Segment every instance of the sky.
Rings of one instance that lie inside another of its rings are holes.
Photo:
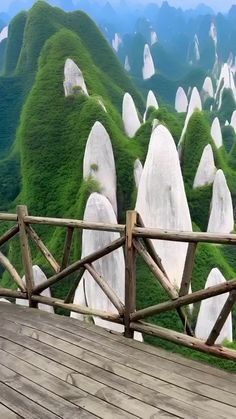
[[[211,6],[214,10],[219,11],[227,11],[234,4],[236,4],[236,0],[168,0],[169,4],[173,5],[174,6],[181,6],[184,8],[189,8],[197,6],[200,3],[204,3],[207,5]],[[8,8],[11,3],[17,0],[0,0],[0,11],[7,11]],[[129,0],[130,2],[134,4],[141,3],[149,3],[151,2],[155,3],[160,3],[163,1],[161,0]],[[111,3],[119,1],[120,3],[120,0],[110,0]],[[96,0],[99,1],[103,2],[106,0]]]

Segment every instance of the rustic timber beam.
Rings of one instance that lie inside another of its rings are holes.
[[[231,311],[236,301],[236,290],[234,290],[230,292],[229,296],[224,305],[221,312],[218,317],[214,326],[205,344],[210,346],[214,345]]]
[[[171,311],[178,308],[201,301],[205,299],[226,293],[236,289],[236,279],[229,281],[222,284],[216,285],[203,290],[197,291],[188,295],[180,297],[175,300],[166,302],[140,310],[135,313],[131,314],[131,320],[136,321],[142,319],[146,317],[166,312]]]
[[[19,219],[18,218],[16,214],[0,213],[0,221],[14,221],[12,222],[16,221],[15,222]]]
[[[1,246],[6,243],[6,242],[12,238],[17,234],[18,234],[19,230],[19,226],[17,225],[11,228],[0,237],[0,246]]]
[[[104,248],[97,251],[90,255],[89,255],[82,259],[65,268],[64,270],[52,276],[52,277],[38,285],[33,288],[33,294],[39,294],[44,290],[68,276],[82,267],[86,264],[90,264],[96,260],[101,258],[106,255],[112,252],[122,246],[125,242],[125,237],[121,237]]]
[[[21,205],[16,208],[17,209],[19,228],[20,241],[21,249],[22,259],[25,275],[26,287],[28,295],[29,302],[29,306],[32,306],[31,303],[31,296],[34,284],[33,270],[32,263],[31,253],[28,239],[28,235],[26,230],[26,226],[24,220],[24,219],[28,214],[27,206]]]
[[[130,328],[130,314],[136,310],[136,250],[133,244],[133,229],[137,222],[137,211],[128,211],[126,214],[126,231],[125,254],[125,311],[124,315],[125,331],[125,336],[129,338],[133,338],[133,332]]]
[[[178,293],[170,281],[163,273],[161,270],[155,263],[147,251],[139,240],[134,240],[134,245],[138,252],[145,262],[158,281],[167,293],[172,300],[178,299]],[[184,327],[186,328],[186,332],[193,337],[194,334],[185,312],[182,308],[177,308],[177,311],[182,322]],[[137,312],[130,315],[133,322],[133,317],[143,309]],[[148,310],[148,309],[143,310]]]
[[[56,273],[60,272],[60,266],[55,259],[51,253],[48,249],[35,231],[31,226],[27,226],[26,224],[26,230],[32,240],[36,245],[40,251],[46,259],[50,265]]]
[[[71,250],[72,245],[74,228],[70,227],[67,228],[66,238],[63,251],[63,257],[61,265],[61,271],[67,267],[69,263],[69,261]]]
[[[20,289],[23,292],[27,291],[26,290],[25,284],[23,282],[20,276],[13,265],[11,263],[7,257],[1,252],[0,253],[0,263],[8,272],[14,281]]]
[[[24,299],[28,299],[27,293],[25,292],[18,291],[10,289],[2,288],[0,288],[0,296],[2,297],[17,298]]]
[[[68,304],[72,302],[72,298],[73,299],[77,288],[84,274],[85,270],[85,268],[83,267],[81,267],[73,283],[71,288],[68,293],[64,301],[64,303]]]
[[[145,228],[135,227],[133,231],[133,235],[140,238],[146,237],[146,238],[163,240],[181,242],[197,242],[195,243],[201,242],[218,244],[222,244],[235,245],[236,243],[236,234],[220,234],[212,233],[190,232],[183,232],[173,231],[151,228]]]
[[[121,316],[124,314],[124,305],[114,291],[103,277],[97,273],[93,266],[89,264],[85,264],[84,266],[89,273],[102,290],[107,297],[112,303],[116,308],[118,312]]]
[[[87,307],[78,305],[76,304],[65,304],[62,300],[54,298],[32,295],[32,300],[38,303],[39,303],[55,307],[59,307],[77,313],[87,315],[99,317],[105,320],[113,322],[122,324],[123,322],[119,315],[114,313],[110,313],[94,309],[91,309]]]
[[[206,345],[204,341],[193,337],[158,326],[151,324],[143,322],[131,322],[130,327],[135,331],[158,337],[162,339],[166,340],[185,346],[194,350],[196,350],[212,355],[232,361],[236,361],[236,351],[231,349],[226,348],[221,346],[210,346]]]
[[[189,243],[187,252],[186,257],[184,269],[179,294],[179,296],[188,295],[192,277],[196,251],[197,247],[197,243]]]
[[[50,225],[52,226],[67,227],[82,229],[93,230],[103,231],[116,232],[124,233],[125,229],[125,225],[116,224],[90,223],[85,221],[79,220],[67,219],[55,218],[41,217],[29,216],[25,216],[24,219],[25,223],[29,224]]]

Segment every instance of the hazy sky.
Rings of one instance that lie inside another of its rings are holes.
[[[231,6],[231,5],[236,4],[236,0],[168,0],[171,5],[176,6],[181,6],[184,8],[190,8],[195,6],[199,4],[200,3],[204,3],[210,6],[215,10],[220,10],[224,11],[228,10]],[[16,0],[0,0],[0,11],[6,11],[11,3]],[[127,0],[134,4],[141,3],[147,3],[151,2],[160,4],[163,0]],[[111,3],[114,3],[118,1],[123,1],[121,0],[110,0]],[[104,3],[105,0],[98,0]]]

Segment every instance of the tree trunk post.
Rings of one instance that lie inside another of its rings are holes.
[[[125,336],[129,338],[133,338],[134,332],[130,328],[130,314],[134,312],[136,308],[136,250],[133,244],[133,229],[137,222],[137,211],[128,211],[126,217],[126,231],[125,254],[125,312],[124,316],[125,332]]]

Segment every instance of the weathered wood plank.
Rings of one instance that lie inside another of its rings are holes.
[[[172,389],[174,385],[167,387],[167,383],[174,380],[174,375],[167,371],[165,372],[156,366],[146,364],[136,360],[132,363],[132,358],[123,357],[120,361],[123,364],[119,364],[120,354],[116,359],[110,350],[109,357],[113,359],[109,366],[109,360],[107,352],[103,347],[100,356],[94,353],[90,353],[88,348],[85,352],[84,349],[77,347],[70,343],[42,333],[38,331],[32,334],[32,330],[29,334],[37,339],[37,345],[40,345],[39,341],[51,346],[52,352],[54,346],[63,353],[64,365],[67,359],[68,354],[74,357],[74,368],[80,372],[83,367],[81,363],[81,359],[89,364],[111,371],[115,374],[122,376],[152,389],[156,389],[161,392],[166,391],[168,396],[173,395],[177,398],[177,394],[184,401],[199,409],[206,409],[208,413],[213,411],[222,413],[227,412],[228,415],[236,412],[236,409],[232,408],[227,405],[214,401],[220,399],[224,402],[235,404],[235,395],[214,389],[209,386],[202,386],[190,380],[185,380],[185,386],[187,384],[187,391],[181,391],[177,388]],[[25,328],[20,327],[19,330],[23,335],[23,342],[29,338]],[[180,381],[178,376],[174,382],[176,386],[180,385]],[[7,337],[9,338],[9,324],[6,328]],[[162,381],[154,378],[161,375]],[[208,393],[208,399],[204,396]],[[71,363],[70,365],[65,364],[71,368]],[[161,389],[164,384],[164,390]],[[14,330],[14,326],[10,327]],[[20,339],[18,335],[16,339]],[[99,372],[99,380],[101,374]],[[15,332],[18,332],[16,327]],[[0,327],[0,334],[2,333]],[[183,377],[181,381],[182,385]]]
[[[0,382],[0,394],[1,402],[8,408],[15,412],[21,417],[25,419],[43,419],[41,418],[50,419],[55,419],[61,417],[50,412],[37,404],[33,402],[28,398],[20,394],[16,391],[12,389],[7,385]]]
[[[40,310],[28,309],[18,306],[0,303],[0,311],[2,316],[7,312],[11,313],[16,312],[18,319],[22,319],[29,310],[31,314],[31,318],[33,318],[41,323],[52,324],[59,329],[69,331],[76,335],[80,335],[83,330],[90,335],[92,340],[93,340],[92,336],[95,335],[96,340],[99,335],[105,341],[109,347],[111,341],[116,344],[120,343],[124,345],[128,350],[129,346],[133,352],[137,351],[138,354],[143,353],[147,356],[151,355],[154,356],[157,363],[162,362],[166,360],[172,362],[172,365],[177,365],[180,369],[183,366],[187,367],[192,370],[196,370],[202,372],[207,373],[212,376],[222,378],[234,384],[236,383],[236,374],[231,373],[202,362],[192,360],[181,355],[166,351],[164,349],[147,344],[125,338],[119,334],[114,332],[111,333],[102,328],[76,320],[72,318],[69,319],[63,316],[59,316],[55,314],[49,314]],[[27,314],[27,319],[29,318],[29,314]]]
[[[47,358],[38,353],[41,352],[42,344],[35,344],[36,351],[30,350],[25,347],[7,340],[3,344],[3,349],[28,363],[50,372],[54,376],[73,384],[74,386],[89,392],[96,396],[98,390],[97,383],[101,383],[128,395],[158,408],[163,408],[163,410],[171,413],[179,417],[188,419],[189,417],[198,418],[200,412],[202,418],[215,418],[215,416],[209,412],[206,412],[184,401],[178,400],[176,394],[172,398],[171,391],[166,394],[162,394],[157,390],[153,390],[153,383],[155,389],[155,381],[152,382],[152,386],[146,387],[137,383],[137,375],[134,383],[128,379],[113,374],[112,370],[107,371],[82,362],[78,363],[71,357],[72,359],[68,365],[68,356],[62,353],[58,359],[55,352],[48,358],[50,348],[47,349]],[[100,392],[98,398],[106,397],[106,393]],[[164,387],[162,382],[159,386],[160,391]],[[66,361],[66,366],[62,364],[64,358]],[[56,361],[61,363],[57,365]]]
[[[20,419],[21,417],[15,413],[11,410],[10,410],[2,404],[0,402],[0,418],[5,419]]]
[[[7,257],[1,252],[0,253],[0,263],[4,268],[10,275],[14,282],[15,282],[22,292],[25,292],[26,290],[25,284],[23,282],[20,276],[13,265],[11,263]]]
[[[0,237],[0,246],[1,246],[11,239],[12,238],[17,234],[18,234],[19,230],[19,226],[17,225],[11,228]]]

